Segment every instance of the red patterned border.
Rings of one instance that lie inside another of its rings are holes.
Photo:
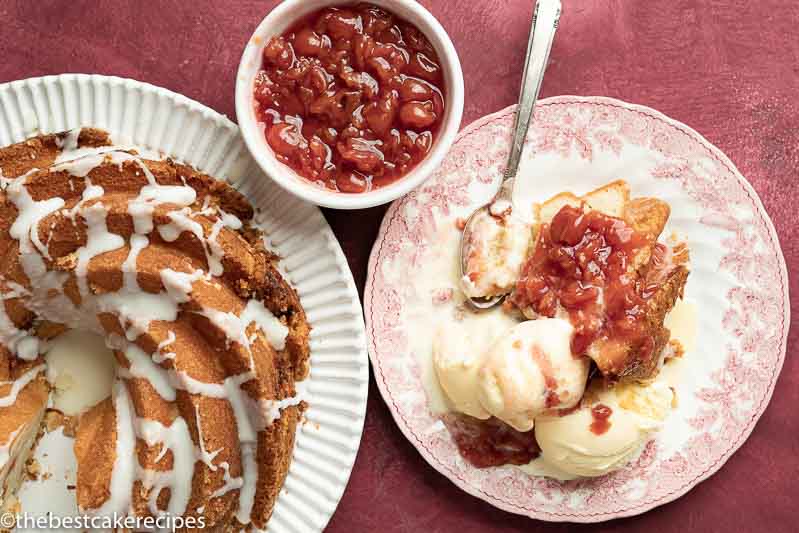
[[[744,277],[754,268],[775,274],[765,280],[781,290],[765,301],[761,295],[744,287],[727,295],[731,302],[750,305],[758,298],[757,305],[773,310],[773,317],[779,316],[779,331],[764,345],[770,352],[769,377],[756,373],[754,382],[762,382],[763,388],[752,392],[755,406],[746,420],[734,419],[735,413],[722,405],[718,412],[706,412],[691,421],[697,428],[725,417],[738,430],[736,435],[723,435],[728,447],[721,450],[701,432],[685,447],[696,452],[689,455],[696,463],[707,455],[714,458],[694,473],[688,458],[678,453],[670,462],[671,477],[659,485],[656,496],[638,502],[633,506],[623,506],[592,513],[554,512],[524,505],[485,491],[439,461],[434,452],[413,432],[411,423],[393,397],[385,375],[378,347],[378,335],[375,330],[375,296],[378,292],[376,268],[380,261],[399,252],[400,235],[419,245],[425,236],[408,225],[400,211],[409,204],[422,211],[421,218],[432,221],[432,206],[462,205],[468,202],[465,189],[469,179],[446,188],[438,187],[436,178],[392,205],[383,222],[377,242],[370,259],[365,301],[370,351],[379,387],[402,431],[432,465],[465,490],[503,509],[547,520],[598,521],[640,513],[681,496],[697,483],[713,474],[746,439],[768,403],[784,359],[789,311],[787,288],[787,273],[775,232],[755,192],[725,156],[693,130],[650,109],[605,98],[566,97],[548,99],[538,104],[538,109],[546,109],[558,123],[552,135],[544,135],[535,150],[562,152],[577,149],[581,157],[591,159],[593,145],[618,153],[622,142],[647,143],[647,147],[670,155],[671,162],[656,169],[655,178],[677,180],[711,214],[701,219],[705,225],[731,230],[734,235],[727,249],[741,250],[758,238],[767,245],[771,258],[770,264],[752,264],[763,259],[727,253],[720,266]],[[735,376],[751,371],[731,346],[727,365],[712,376],[717,386],[697,393],[707,402],[722,401],[731,388],[737,386]],[[727,172],[727,178],[698,176],[687,163],[680,165],[681,155],[688,162],[697,146]],[[456,144],[469,142],[469,138],[508,119],[513,111],[512,107],[478,120],[459,134]],[[755,237],[738,230],[729,206],[745,201],[758,218]],[[726,327],[750,350],[755,339],[745,337],[746,328],[758,329],[745,315],[731,310],[724,319]],[[555,484],[561,492],[589,484],[594,491],[611,490],[629,478],[606,476],[597,480],[562,483],[547,481],[545,487]],[[626,123],[618,119],[622,113],[635,113],[638,121],[629,121],[644,129],[633,131],[595,129],[596,124]],[[594,108],[590,124],[569,124],[571,110],[589,106]],[[401,297],[393,291],[384,300],[384,312],[399,314]],[[637,469],[651,466],[656,451],[651,444],[638,460]],[[498,488],[504,493],[517,493],[525,490],[514,480]],[[459,165],[448,158],[438,175],[443,175]],[[728,179],[738,184],[739,190],[724,189],[723,198],[719,189]],[[665,125],[678,135],[659,136],[658,129]],[[470,163],[479,169],[482,161],[478,158]],[[462,190],[453,197],[452,190]],[[567,110],[562,115],[556,109]]]

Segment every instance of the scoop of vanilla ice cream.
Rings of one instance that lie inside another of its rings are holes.
[[[490,415],[479,403],[476,393],[478,372],[482,364],[484,353],[472,342],[466,329],[458,324],[452,324],[445,328],[439,328],[434,336],[433,345],[433,364],[439,382],[447,397],[456,411],[481,419],[487,419]]]
[[[535,427],[536,437],[542,451],[542,459],[559,470],[575,476],[593,477],[603,475],[620,468],[634,458],[651,435],[662,427],[664,421],[671,411],[674,400],[674,392],[665,382],[655,381],[648,385],[634,384],[619,384],[611,388],[606,388],[600,383],[592,384],[585,393],[585,397],[579,409],[564,416],[550,415],[537,418]],[[591,429],[595,419],[591,409],[601,404],[611,410],[604,432],[596,432]]]
[[[465,245],[465,271],[461,282],[463,293],[472,298],[493,296],[510,292],[518,278],[532,238],[532,230],[530,225],[517,218],[509,211],[498,217],[481,210],[470,223],[468,236]]]
[[[519,323],[496,341],[486,354],[478,375],[477,396],[479,403],[487,412],[522,432],[528,431],[534,427],[534,419],[549,409],[568,408],[577,404],[584,392],[590,362],[586,357],[576,358],[572,356],[570,346],[573,330],[572,325],[566,320],[555,318],[548,318]]]

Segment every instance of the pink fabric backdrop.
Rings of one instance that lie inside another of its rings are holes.
[[[729,155],[759,193],[776,226],[788,264],[793,316],[799,316],[799,206],[799,38],[799,3],[782,0],[563,0],[564,11],[541,96],[564,94],[606,95],[650,106],[695,128]],[[786,361],[771,404],[750,438],[721,471],[677,501],[640,516],[591,527],[543,523],[507,514],[464,494],[426,464],[396,428],[376,388],[372,385],[363,442],[349,486],[328,530],[335,532],[504,531],[759,531],[786,532],[799,530],[796,477],[799,470],[799,363],[796,356],[799,328],[792,328]],[[276,2],[247,0],[48,1],[4,0],[0,5],[0,82],[36,76],[69,72],[111,74],[145,81],[182,93],[234,118],[233,92],[235,71],[246,38]],[[466,80],[466,102],[464,124],[516,101],[533,0],[422,1],[447,28],[460,54]],[[360,291],[363,287],[369,253],[385,208],[357,212],[325,212],[345,250]]]

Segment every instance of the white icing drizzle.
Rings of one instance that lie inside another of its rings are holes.
[[[227,227],[233,230],[239,230],[242,226],[241,221],[234,215],[224,212],[220,208],[218,218],[214,223],[208,238],[208,244],[211,254],[215,261],[221,266],[221,261],[224,255],[224,248],[217,242],[217,238],[222,228]]]
[[[169,373],[153,361],[151,355],[146,353],[137,345],[131,342],[127,342],[122,352],[131,365],[128,369],[122,368],[118,369],[118,375],[122,377],[126,377],[130,376],[147,380],[161,397],[168,402],[174,402],[176,398],[176,392],[169,377]]]
[[[227,462],[223,462],[219,465],[224,471],[224,475],[223,477],[224,485],[212,493],[209,500],[218,497],[222,496],[233,490],[240,489],[243,485],[244,482],[242,477],[232,477],[230,474],[230,467]]]
[[[210,196],[206,196],[203,201],[203,205],[200,209],[193,212],[191,216],[200,216],[200,215],[208,217],[213,215],[218,210],[210,205]],[[185,178],[181,177],[185,185]]]
[[[183,371],[171,371],[175,386],[192,394],[197,394],[211,398],[227,399],[231,404],[237,424],[238,437],[243,442],[252,442],[256,440],[256,430],[245,399],[249,397],[245,391],[241,389],[241,385],[257,377],[252,371],[228,377],[221,383],[209,383],[196,380]]]
[[[226,398],[225,388],[223,384],[203,382],[192,378],[189,374],[184,371],[174,371],[174,382],[178,384],[181,389],[191,394],[203,395],[212,398]],[[255,376],[250,372],[239,375],[242,379],[245,377],[251,379]]]
[[[123,287],[115,293],[101,295],[98,299],[100,309],[114,312],[128,324],[126,331],[126,338],[131,341],[147,331],[150,322],[154,320],[174,321],[177,317],[178,311],[178,304],[187,301],[183,296],[169,290],[169,285],[164,282],[169,292],[156,294],[145,292],[138,287],[136,263],[138,255],[149,243],[148,239],[141,235],[135,234],[131,236],[129,255],[122,266],[123,276]],[[164,277],[162,271],[162,282]]]
[[[65,132],[63,136],[56,136],[55,140],[56,144],[62,151],[58,157],[62,157],[63,156],[77,150],[79,137],[82,128],[75,128]],[[58,158],[55,161],[58,162]]]
[[[9,462],[11,449],[17,437],[22,430],[25,426],[24,425],[19,427],[8,435],[7,440],[0,448],[0,468],[2,468]]]
[[[0,398],[0,407],[9,407],[15,403],[20,392],[41,373],[45,371],[45,365],[39,365],[30,369],[14,381],[6,381],[0,382],[0,386],[6,386],[10,385],[11,389],[7,395]]]
[[[159,233],[164,240],[168,242],[175,242],[184,230],[195,236],[202,246],[204,251],[209,268],[209,272],[214,276],[220,276],[224,271],[221,259],[221,256],[217,256],[210,247],[210,243],[205,239],[203,225],[191,218],[192,211],[187,207],[180,210],[172,211],[167,214],[172,222],[168,224],[163,224],[158,227]]]
[[[7,198],[18,208],[18,215],[10,229],[10,235],[19,242],[19,249],[20,257],[24,271],[32,281],[43,277],[48,273],[43,259],[37,252],[31,240],[31,233],[38,230],[38,225],[41,220],[64,206],[64,200],[59,197],[38,201],[33,200],[25,185],[27,177],[38,170],[33,170],[13,180],[2,179]]]
[[[150,322],[154,320],[172,321],[176,319],[178,310],[177,303],[170,298],[166,298],[164,294],[155,294],[142,291],[120,291],[116,293],[104,294],[98,297],[98,306],[100,311],[112,312],[116,314],[127,323],[126,336],[128,340],[134,340],[140,335],[146,332]]]
[[[149,240],[145,235],[135,234],[130,237],[130,251],[125,261],[121,267],[123,274],[123,288],[128,291],[134,291],[139,289],[137,274],[137,261],[139,253],[149,245]]]
[[[202,312],[197,310],[197,314],[207,317],[212,324],[225,333],[227,341],[235,341],[247,349],[249,349],[250,345],[249,339],[246,334],[246,325],[241,317],[232,312],[226,312],[215,309],[207,308],[203,308]]]
[[[170,330],[167,333],[167,339],[166,339],[158,344],[157,349],[160,350],[173,343],[176,339],[176,337],[174,331]]]
[[[139,159],[136,156],[120,150],[119,147],[104,147],[99,149],[91,148],[87,149],[83,152],[76,151],[72,153],[72,157],[64,157],[61,162],[57,159],[55,164],[51,167],[51,171],[56,172],[66,172],[75,177],[84,178],[94,169],[106,162],[116,164],[121,167],[125,161],[135,161]]]
[[[85,185],[81,199],[70,209],[63,211],[65,216],[72,221],[73,225],[77,224],[76,216],[81,210],[87,201],[101,197],[104,191],[101,187],[93,185],[90,179],[87,175],[84,179]],[[70,184],[74,183],[71,179]],[[51,233],[53,228],[51,227]]]
[[[25,296],[25,306],[42,318],[74,328],[106,334],[96,315],[106,311],[118,316],[126,336],[108,335],[105,342],[126,357],[130,368],[119,367],[112,395],[116,418],[116,452],[111,474],[110,497],[98,508],[90,511],[94,515],[124,514],[130,512],[133,482],[139,478],[148,490],[148,507],[153,514],[164,513],[156,507],[162,489],[171,489],[167,514],[184,515],[191,495],[194,464],[200,460],[212,471],[224,469],[223,485],[214,491],[212,498],[240,489],[236,519],[249,525],[258,478],[257,452],[258,434],[277,420],[282,409],[299,404],[305,394],[298,385],[298,395],[280,400],[253,399],[241,386],[255,377],[251,348],[254,337],[248,339],[247,330],[253,323],[275,349],[284,350],[289,329],[258,300],[249,300],[240,314],[204,307],[198,312],[224,333],[228,342],[238,342],[250,355],[250,370],[217,383],[205,383],[180,370],[159,366],[168,359],[176,359],[176,354],[164,350],[177,339],[172,330],[151,355],[132,342],[147,331],[152,320],[175,322],[181,304],[189,302],[194,283],[223,275],[224,246],[218,241],[223,228],[240,229],[243,224],[237,217],[211,205],[208,196],[200,210],[191,210],[198,193],[183,180],[183,186],[161,185],[141,158],[114,147],[78,148],[79,128],[56,140],[62,150],[50,171],[66,172],[85,183],[80,200],[68,210],[60,197],[35,202],[24,184],[36,169],[11,181],[0,176],[0,184],[19,213],[9,233],[19,242],[20,262],[33,290],[29,291],[4,281],[0,305],[0,342],[24,359],[35,359],[39,352],[39,339],[17,328],[7,315],[3,300]],[[229,463],[213,464],[221,450],[207,451],[199,416],[196,412],[199,443],[194,444],[184,418],[178,417],[168,426],[135,415],[124,378],[146,379],[165,401],[174,402],[177,389],[230,402],[241,444],[242,477],[231,477]],[[153,213],[161,203],[178,206],[166,214],[171,222],[157,226],[162,240],[173,242],[186,230],[202,244],[209,271],[182,272],[166,268],[159,273],[165,292],[154,294],[142,291],[137,282],[137,258],[150,242],[147,235],[154,230]],[[137,163],[148,181],[126,207],[134,222],[134,233],[128,241],[109,231],[107,224],[108,209],[102,204],[103,188],[92,183],[89,174],[100,165],[107,163],[122,165],[129,160]],[[75,252],[76,264],[74,271],[82,300],[78,308],[62,292],[69,273],[47,270],[45,259],[50,259],[48,245],[39,240],[38,225],[46,216],[59,211],[75,225],[78,214],[86,221],[86,243]],[[123,283],[119,291],[94,295],[86,279],[92,258],[127,246],[130,250],[122,265]],[[171,450],[174,467],[167,471],[143,469],[136,459],[135,446],[137,435],[151,446],[162,445],[156,463]],[[46,368],[41,364],[10,384],[11,392],[0,400],[0,407],[13,405],[20,391]],[[206,238],[203,225],[194,217],[217,215]],[[68,182],[74,192],[74,179]]]
[[[162,283],[166,289],[169,296],[177,303],[184,303],[189,301],[189,294],[191,293],[193,283],[200,280],[209,280],[203,271],[198,269],[191,273],[187,273],[171,270],[173,269],[163,269],[160,274]]]
[[[149,184],[142,187],[137,197],[128,204],[128,211],[134,221],[134,229],[136,233],[145,234],[150,233],[153,229],[153,222],[152,218],[155,207],[161,204],[174,204],[182,206],[188,206],[194,203],[196,199],[196,191],[192,188],[185,185],[181,186],[167,186],[158,184],[153,174],[140,160],[139,163]]]
[[[265,307],[262,301],[254,299],[248,301],[244,310],[241,314],[241,321],[246,325],[253,323],[264,333],[270,345],[277,350],[284,350],[289,330],[273,313]]]
[[[241,447],[241,455],[243,472],[242,479],[242,484],[239,496],[239,506],[236,513],[236,519],[241,523],[246,525],[250,523],[252,510],[254,504],[256,488],[257,478],[256,445],[251,442],[242,442]]]
[[[157,421],[137,417],[135,423],[136,435],[152,447],[160,443],[162,448],[156,463],[165,455],[167,450],[172,451],[173,466],[171,470],[162,471],[139,468],[139,476],[145,489],[150,490],[148,497],[148,508],[155,517],[164,513],[157,508],[157,497],[164,488],[170,488],[170,497],[166,513],[173,516],[179,516],[185,513],[191,495],[192,481],[195,459],[195,452],[188,426],[182,417],[178,417],[167,427]]]
[[[32,239],[32,233],[38,233],[38,226],[41,220],[64,206],[64,200],[58,197],[39,201],[34,201],[25,185],[26,179],[38,170],[33,169],[24,175],[12,180],[0,177],[0,183],[8,199],[17,207],[18,215],[10,229],[10,236],[19,242],[19,260],[24,272],[34,286],[45,292],[53,289],[59,291],[66,277],[65,273],[48,271],[44,261]],[[0,316],[0,341],[11,351],[26,360],[34,360],[38,355],[38,341],[26,333],[21,332],[10,320],[3,306]],[[20,344],[23,349],[20,354]]]
[[[195,312],[208,318],[211,323],[225,333],[227,342],[234,341],[243,346],[250,356],[250,368],[254,368],[254,363],[252,359],[251,345],[252,339],[247,334],[247,328],[254,323],[258,329],[263,331],[270,345],[279,350],[284,349],[289,329],[283,324],[265,307],[261,301],[250,299],[239,317],[234,312],[226,312],[215,309],[207,308]]]
[[[91,259],[98,255],[115,250],[124,246],[126,242],[120,235],[108,232],[106,218],[108,211],[100,201],[82,210],[82,214],[86,220],[87,226],[87,243],[76,251],[77,261],[75,272],[81,297],[85,298],[89,293],[88,284],[88,266]]]
[[[247,377],[246,379],[240,380],[236,378],[228,378],[224,380],[225,396],[229,402],[233,410],[236,421],[239,439],[243,444],[256,442],[257,438],[257,428],[253,423],[253,419],[248,408],[249,398],[248,394],[240,388],[243,383],[253,378]]]
[[[205,447],[201,421],[199,415],[199,408],[195,412],[195,418],[198,434],[198,445],[195,451],[199,460],[203,462],[208,467],[210,471],[214,472],[217,470],[217,466],[213,464],[213,461],[222,450],[222,447],[210,453]]]
[[[113,145],[115,146],[84,147],[69,151],[62,151],[56,158],[54,162],[56,165],[69,162],[89,156],[93,156],[116,152],[128,152],[129,150],[133,150],[133,147],[124,147]]]
[[[30,294],[24,288],[12,282],[4,280],[4,284],[8,286],[8,290],[2,296],[0,300],[0,338],[3,344],[8,347],[11,351],[17,353],[17,356],[25,360],[32,360],[29,351],[30,346],[26,347],[25,344],[31,338],[34,342],[39,340],[35,337],[31,336],[25,331],[18,329],[8,315],[6,310],[4,300],[11,299]],[[38,349],[37,353],[32,356],[34,360],[38,355]]]
[[[176,357],[176,353],[172,352],[164,352],[163,349],[172,344],[176,339],[175,333],[170,329],[167,334],[167,338],[159,343],[157,347],[156,351],[152,356],[154,362],[160,364],[167,360],[174,360]]]
[[[296,395],[280,400],[259,399],[257,403],[257,412],[259,423],[258,428],[260,432],[271,425],[280,418],[282,410],[293,406],[297,406],[304,401],[308,401],[309,393],[305,382],[298,382],[295,387],[296,391]]]
[[[134,434],[133,411],[127,387],[123,381],[115,380],[113,391],[113,404],[115,409],[116,429],[115,457],[111,472],[110,491],[110,497],[97,509],[80,509],[90,516],[109,516],[114,514],[123,515],[129,510],[131,502],[133,486],[136,472],[134,465],[136,439]]]

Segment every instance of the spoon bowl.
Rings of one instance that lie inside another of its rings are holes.
[[[460,257],[461,269],[461,278],[469,275],[468,260],[472,255],[474,222],[483,216],[489,215],[497,219],[499,225],[502,217],[511,215],[512,208],[513,189],[525,140],[533,114],[534,106],[538,96],[561,13],[561,0],[537,0],[534,11],[528,44],[519,102],[514,119],[513,134],[509,156],[502,181],[497,192],[489,202],[476,210],[467,218],[461,239]],[[482,310],[492,308],[505,298],[505,293],[481,297],[470,296],[467,298],[472,307]]]

